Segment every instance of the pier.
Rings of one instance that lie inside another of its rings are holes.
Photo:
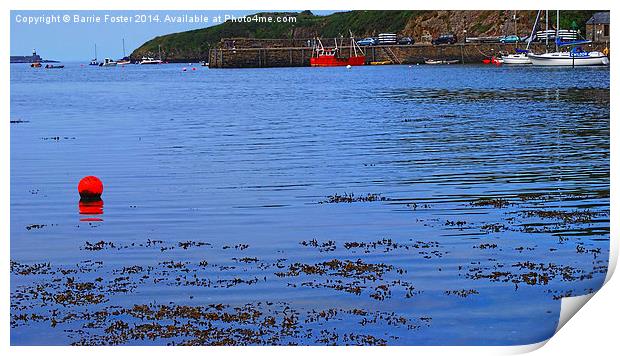
[[[271,40],[239,39],[223,39],[218,47],[209,49],[209,68],[258,68],[281,67],[299,67],[310,66],[310,60],[313,50],[309,40],[300,39],[296,40]],[[439,45],[435,46],[429,43],[421,43],[410,45],[389,45],[367,46],[360,47],[366,56],[366,64],[389,61],[395,64],[422,64],[426,59],[449,60],[459,60],[459,63],[467,64],[480,63],[483,59],[502,53],[514,53],[516,48],[525,48],[525,44],[479,43],[458,43],[450,45]],[[533,52],[545,52],[545,43],[533,43],[530,47]],[[604,43],[593,43],[586,46],[588,50],[602,50],[606,47]],[[352,51],[351,46],[339,46],[342,56],[350,56]],[[323,43],[327,46],[333,47],[333,40],[324,39]]]

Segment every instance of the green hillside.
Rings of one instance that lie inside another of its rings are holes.
[[[296,22],[277,23],[235,22],[228,21],[222,24],[206,28],[156,37],[146,42],[132,53],[132,58],[139,58],[143,55],[152,55],[157,53],[160,45],[167,56],[173,58],[191,58],[205,52],[219,42],[221,38],[235,37],[268,38],[274,39],[289,38],[308,38],[316,36],[329,37],[335,37],[341,35],[347,36],[350,29],[354,34],[362,36],[384,32],[401,32],[411,17],[424,12],[422,11],[353,11],[336,13],[326,16],[317,16],[308,11],[297,13],[258,13],[257,16],[265,16],[278,17],[289,16],[296,17]]]

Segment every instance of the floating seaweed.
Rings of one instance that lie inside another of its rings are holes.
[[[390,199],[379,194],[369,193],[364,196],[357,196],[353,193],[345,193],[341,195],[336,193],[336,194],[327,197],[327,199],[319,202],[319,204],[330,203],[343,203],[364,202],[385,201],[389,201]]]
[[[482,243],[484,244],[477,245],[472,248],[483,249],[495,249],[499,246],[496,244]]]
[[[335,241],[331,240],[329,240],[325,242],[319,243],[316,239],[312,239],[308,241],[305,240],[300,242],[300,245],[314,247],[319,249],[319,251],[324,252],[334,251],[336,249],[336,245]]]
[[[27,226],[26,225],[26,230],[39,229],[44,228],[42,227],[48,226],[45,224],[31,224]]]
[[[480,293],[477,290],[473,289],[467,289],[469,290],[463,289],[459,289],[461,290],[450,290],[443,292],[447,295],[455,295],[460,297],[465,298],[471,295],[476,295]]]
[[[507,199],[503,198],[482,198],[477,200],[470,203],[471,206],[482,207],[486,207],[503,208],[508,206],[512,204]]]
[[[522,211],[518,212],[519,216],[527,218],[532,217],[536,217],[542,219],[547,219],[560,220],[564,222],[573,224],[578,223],[592,223],[595,217],[602,216],[606,214],[603,212],[598,212],[592,211],[588,209],[582,210],[577,209],[573,211],[547,210],[530,210]]]

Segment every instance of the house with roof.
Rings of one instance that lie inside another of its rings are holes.
[[[595,42],[608,42],[610,38],[610,31],[609,27],[610,23],[610,12],[600,12],[594,13],[592,17],[586,22],[586,39]]]

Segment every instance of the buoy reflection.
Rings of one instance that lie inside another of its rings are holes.
[[[79,202],[79,213],[82,215],[99,215],[103,214],[103,205],[104,203],[102,199],[96,200],[85,200],[81,199]],[[85,217],[80,219],[80,221],[103,221],[103,219],[95,217]]]

